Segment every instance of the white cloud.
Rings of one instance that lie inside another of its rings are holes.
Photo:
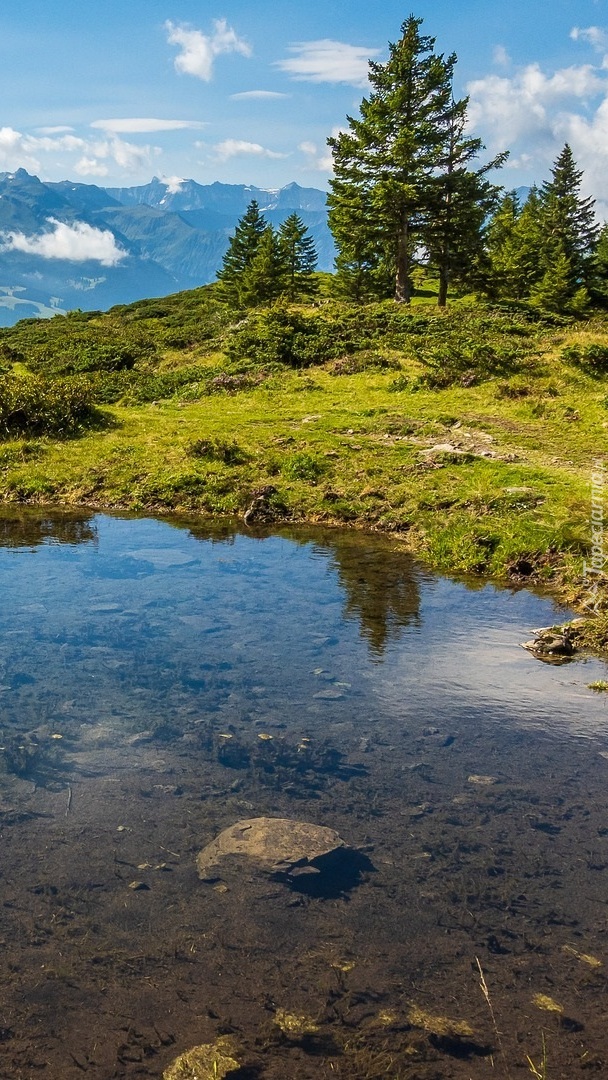
[[[162,177],[160,181],[166,185],[168,194],[178,194],[182,190],[184,182],[184,178],[177,176],[173,176],[169,177]]]
[[[242,140],[228,139],[214,146],[214,151],[219,161],[226,161],[233,157],[243,155],[249,155],[274,159],[279,159],[287,157],[288,155],[270,150],[257,143]]]
[[[2,127],[0,131],[0,171],[14,171],[19,168],[24,168],[31,173],[39,174],[44,171],[43,161],[52,154],[52,165],[56,165],[57,155],[67,155],[64,169],[74,169],[80,176],[106,176],[110,170],[107,166],[113,163],[126,172],[145,167],[161,152],[160,148],[149,145],[136,145],[111,134],[107,138],[87,139],[79,138],[72,134],[40,135],[25,134],[10,127]],[[73,155],[78,155],[77,160],[72,164]]]
[[[87,150],[93,158],[113,162],[126,171],[131,171],[136,168],[147,165],[153,157],[161,153],[160,148],[147,145],[139,146],[121,139],[116,136],[107,139],[87,144]]]
[[[314,41],[297,43],[289,47],[288,51],[294,54],[293,59],[286,59],[275,62],[275,66],[297,80],[316,82],[345,83],[363,87],[367,82],[369,60],[379,55],[382,50],[351,45],[329,39],[323,39]]]
[[[104,177],[109,174],[109,168],[97,159],[85,155],[78,161],[74,167],[77,174],[81,176],[91,176]]]
[[[575,41],[583,41],[589,43],[596,49],[601,52],[605,51],[608,47],[608,32],[600,27],[594,26],[584,28],[574,27],[570,32],[570,38]]]
[[[231,100],[243,100],[254,99],[265,100],[287,98],[292,96],[284,93],[261,90],[251,90],[230,95]]]
[[[487,135],[486,141],[492,146],[509,147],[520,138],[531,137],[552,140],[558,111],[574,100],[586,102],[608,88],[605,78],[591,65],[573,66],[559,70],[551,75],[544,74],[537,62],[520,70],[512,77],[500,76],[492,74],[469,83],[467,90],[470,95],[469,119],[472,127]]]
[[[165,23],[169,44],[178,46],[181,50],[175,58],[174,65],[178,72],[191,75],[207,82],[212,79],[214,60],[218,55],[235,52],[247,57],[251,55],[251,48],[243,39],[239,38],[234,30],[227,24],[225,19],[213,20],[213,33],[209,35],[183,25],[177,25],[170,21]]]
[[[21,167],[34,172],[39,171],[41,167],[40,154],[48,153],[82,151],[86,145],[85,141],[70,134],[63,134],[57,137],[52,137],[47,135],[39,136],[26,135],[10,127],[2,127],[0,131],[0,167],[8,171]]]
[[[51,218],[47,222],[53,226],[53,231],[34,236],[27,236],[20,232],[5,233],[2,242],[2,248],[39,256],[45,259],[59,259],[76,262],[97,261],[104,266],[115,266],[126,257],[126,252],[119,248],[113,235],[109,230],[100,230],[80,221],[70,225]]]
[[[90,127],[94,129],[100,129],[106,132],[118,134],[152,133],[166,131],[190,129],[200,129],[206,126],[204,122],[184,120],[178,120],[147,118],[116,118],[114,119],[100,119],[91,123]]]
[[[517,71],[511,78],[492,75],[469,84],[467,89],[471,96],[469,115],[471,124],[492,150],[508,148],[512,151],[506,167],[525,170],[531,181],[539,182],[548,178],[551,165],[566,142],[570,144],[578,166],[582,171],[582,193],[597,200],[596,212],[608,216],[608,71],[605,66],[595,67],[588,65],[573,66],[550,73],[543,71],[538,63]],[[605,44],[597,27],[572,31],[571,37],[588,39],[599,48]]]

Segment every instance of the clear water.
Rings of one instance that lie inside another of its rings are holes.
[[[558,666],[540,663],[519,646],[537,628],[568,616],[542,595],[433,577],[385,538],[344,531],[301,529],[256,534],[202,521],[14,511],[0,516],[0,947],[0,1076],[54,1080],[158,1078],[178,1053],[231,1031],[244,1077],[277,1080],[417,1075],[423,1080],[483,1080],[504,1055],[505,1071],[528,1070],[526,1054],[539,1061],[545,1032],[551,1076],[575,1076],[582,1061],[605,1061],[604,953],[608,825],[608,694],[593,694],[587,684],[608,677],[607,664],[589,658]],[[217,886],[197,879],[195,855],[223,829],[246,817],[286,817],[329,826],[345,838],[351,863],[316,877],[277,881],[242,865]],[[279,1033],[280,1012],[314,1018],[319,1034],[302,1039]],[[502,1033],[500,1046],[480,988],[478,963],[483,966]],[[534,1004],[533,993],[550,994],[564,1010],[557,1024]],[[470,1040],[445,1037],[444,1016],[470,1023]]]
[[[63,718],[133,732],[163,723],[179,727],[192,714],[214,716],[218,725],[281,726],[300,736],[321,725],[326,732],[339,731],[348,743],[373,731],[388,733],[403,726],[465,722],[481,710],[486,720],[580,736],[608,734],[608,701],[586,688],[590,682],[606,677],[606,666],[596,659],[557,667],[540,663],[519,647],[536,628],[568,616],[549,600],[526,591],[460,583],[431,576],[383,539],[345,532],[296,530],[278,536],[206,531],[199,523],[95,515],[89,518],[27,516],[17,523],[3,520],[0,553],[0,722],[23,729]]]

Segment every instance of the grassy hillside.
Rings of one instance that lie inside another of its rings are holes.
[[[459,300],[444,314],[428,303],[405,309],[388,302],[360,307],[324,298],[307,307],[290,306],[236,313],[218,301],[211,286],[172,297],[116,308],[106,314],[74,313],[48,321],[29,321],[0,332],[0,498],[6,501],[62,503],[161,511],[176,509],[246,517],[248,523],[307,520],[389,530],[437,569],[551,583],[574,600],[585,601],[582,564],[591,547],[591,473],[605,457],[608,422],[608,322],[601,316],[582,323],[546,320],[528,310],[490,308]]]

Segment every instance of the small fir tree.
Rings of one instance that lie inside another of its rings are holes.
[[[291,302],[299,296],[310,296],[316,291],[317,285],[314,275],[318,260],[313,238],[299,216],[294,212],[279,227],[278,242],[285,295]]]
[[[233,302],[241,303],[242,276],[254,260],[263,235],[268,227],[268,223],[260,212],[257,200],[252,200],[247,209],[245,214],[238,222],[234,234],[231,238],[228,249],[224,256],[222,267],[217,276],[221,286],[222,295]]]
[[[485,269],[483,280],[483,291],[493,298],[516,295],[518,284],[518,273],[517,262],[518,242],[516,236],[516,228],[520,210],[519,202],[516,192],[512,191],[504,195],[489,223],[486,234]]]
[[[552,179],[543,185],[541,195],[543,218],[549,242],[559,242],[563,252],[570,263],[574,288],[586,283],[600,230],[595,218],[593,197],[582,198],[580,194],[583,172],[577,169],[570,146],[566,144],[552,167]]]
[[[237,285],[241,302],[244,306],[253,306],[274,300],[282,293],[284,281],[284,266],[277,236],[272,226],[267,226],[259,239],[255,253],[249,263],[240,273]]]

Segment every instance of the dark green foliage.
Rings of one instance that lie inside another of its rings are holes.
[[[299,368],[333,359],[345,352],[353,350],[354,345],[343,339],[333,324],[321,317],[307,316],[282,308],[276,308],[248,321],[247,325],[233,334],[227,344],[227,354],[232,361],[247,359],[262,364],[281,364]]]
[[[289,300],[293,301],[300,297],[312,296],[318,289],[314,273],[318,261],[313,239],[299,216],[294,212],[280,225],[278,237],[283,292]]]
[[[552,169],[552,179],[543,185],[541,196],[543,223],[547,233],[545,258],[551,257],[552,247],[565,257],[569,266],[572,295],[588,282],[594,250],[597,242],[599,230],[595,220],[593,198],[581,198],[580,192],[583,174],[576,166],[570,146],[566,144],[557,159]]]
[[[437,269],[439,277],[438,305],[445,308],[450,283],[457,280],[462,286],[474,282],[476,267],[482,257],[486,221],[490,212],[496,205],[501,189],[487,180],[487,173],[501,166],[509,155],[503,153],[481,168],[472,171],[469,166],[484,148],[481,140],[466,134],[468,98],[451,104],[445,150],[437,172],[433,179],[432,198],[433,205],[425,235],[425,241],[431,266]]]
[[[597,255],[598,228],[594,215],[594,200],[580,195],[583,174],[576,167],[570,147],[566,144],[552,168],[552,179],[544,184],[539,192],[535,187],[521,210],[514,195],[506,196],[488,227],[484,277],[480,284],[480,289],[493,298],[504,297],[527,299],[544,312],[575,316],[583,314],[589,306],[591,295],[599,298],[606,293],[604,282],[608,260],[608,241],[606,258]]]
[[[145,330],[114,325],[109,318],[104,325],[79,316],[58,316],[50,320],[24,321],[3,332],[0,338],[0,355],[6,363],[24,363],[29,370],[47,374],[65,375],[101,371],[111,372],[132,369],[136,363],[154,358],[157,344]]]
[[[351,311],[332,312],[309,316],[283,309],[276,309],[254,316],[229,339],[228,352],[233,363],[245,360],[251,363],[274,365],[283,364],[298,368],[333,361],[332,372],[336,374],[351,374],[369,367],[399,367],[399,360],[394,357],[386,358],[375,350],[379,347],[396,351],[425,365],[428,369],[419,381],[424,385],[445,386],[459,382],[475,381],[514,371],[533,351],[534,324],[524,315],[488,311],[467,315],[460,313],[440,318],[430,315],[415,315],[403,308],[372,305]]]
[[[240,305],[246,302],[242,294],[242,284],[243,276],[253,263],[262,239],[269,226],[266,220],[260,212],[257,200],[252,200],[245,213],[236,226],[235,233],[231,238],[228,250],[224,256],[222,268],[218,274],[222,296],[229,301]]]
[[[65,436],[73,434],[91,422],[95,417],[90,384],[85,377],[55,378],[51,379],[39,376],[29,376],[23,377],[8,375],[0,377],[0,438],[8,438],[23,434]]]
[[[313,240],[306,227],[296,213],[289,216],[276,232],[261,215],[257,204],[254,200],[237,226],[218,278],[220,294],[225,300],[242,307],[250,307],[273,301],[284,294],[291,300],[312,295],[317,289],[313,274],[318,260]]]
[[[254,306],[276,300],[283,290],[283,268],[278,238],[272,226],[267,226],[259,239],[256,250],[251,259],[234,281],[234,286],[240,303],[245,306]]]
[[[581,367],[588,373],[594,375],[608,375],[608,346],[597,343],[590,343],[582,346],[570,346],[563,349],[561,355],[563,360]]]
[[[214,438],[216,439],[198,439],[191,442],[186,448],[186,453],[191,457],[220,462],[229,465],[237,465],[245,463],[250,457],[234,440],[230,441]]]

